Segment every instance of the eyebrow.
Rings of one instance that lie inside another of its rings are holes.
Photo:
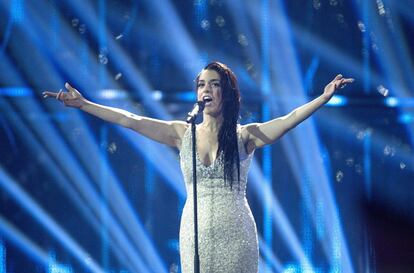
[[[208,82],[219,81],[221,80],[218,79],[213,79]],[[199,80],[199,82],[205,82],[205,80]]]

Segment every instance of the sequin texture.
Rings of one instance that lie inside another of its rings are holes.
[[[258,273],[258,241],[256,224],[246,198],[247,175],[253,153],[247,156],[239,132],[238,140],[240,159],[240,190],[236,180],[233,184],[233,189],[224,184],[223,173],[224,166],[222,152],[210,166],[203,165],[198,155],[196,161],[197,169],[198,215],[200,273]],[[180,253],[182,273],[193,273],[194,251],[193,197],[192,172],[192,151],[191,128],[189,127],[183,136],[180,154],[180,162],[187,190],[187,198],[181,219],[180,230]]]

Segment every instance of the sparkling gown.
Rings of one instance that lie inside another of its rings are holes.
[[[251,162],[253,153],[247,155],[239,131],[238,133],[238,142],[240,162],[240,191],[236,181],[233,185],[232,191],[228,184],[224,186],[223,173],[223,153],[220,153],[215,162],[208,166],[203,165],[197,152],[197,163],[198,218],[200,273],[258,273],[258,239],[256,225],[245,195],[248,169]],[[183,136],[180,154],[180,162],[187,190],[187,199],[182,214],[179,238],[182,273],[193,273],[194,253],[193,197],[192,172],[192,154],[191,125]]]

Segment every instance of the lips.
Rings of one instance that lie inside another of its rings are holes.
[[[204,95],[202,98],[202,99],[205,103],[206,106],[210,105],[211,103],[212,105],[212,100],[213,100],[212,96],[208,95]]]

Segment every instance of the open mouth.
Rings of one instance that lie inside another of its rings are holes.
[[[202,97],[203,101],[205,102],[205,106],[211,105],[212,103],[212,97],[210,95],[206,95]]]

